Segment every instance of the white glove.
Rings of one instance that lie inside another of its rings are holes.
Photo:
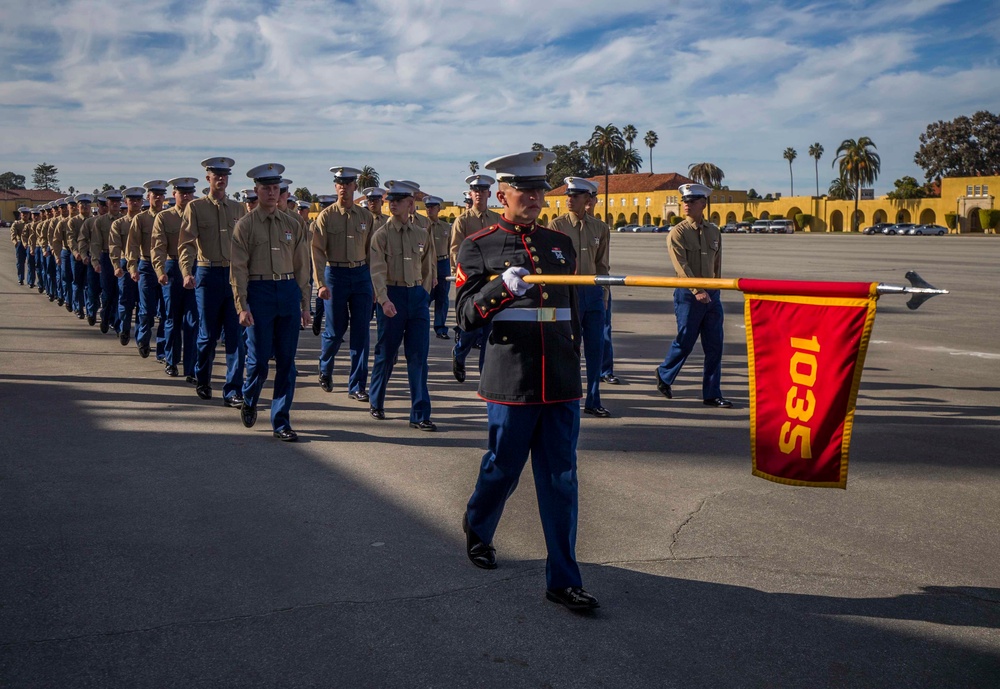
[[[517,297],[521,297],[527,292],[531,285],[523,280],[522,277],[529,274],[528,270],[522,267],[517,267],[513,266],[506,269],[502,275],[503,281],[508,290]]]

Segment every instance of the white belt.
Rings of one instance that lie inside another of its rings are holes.
[[[493,317],[493,321],[542,322],[570,321],[572,313],[570,308],[539,307],[541,308],[509,308],[500,312]]]

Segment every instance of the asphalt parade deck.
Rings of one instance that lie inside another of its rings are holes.
[[[723,390],[737,409],[713,411],[700,404],[700,349],[690,358],[669,402],[656,393],[653,374],[675,331],[669,290],[614,288],[615,367],[624,384],[601,386],[612,419],[583,418],[579,445],[580,509],[578,548],[586,586],[603,604],[594,615],[577,615],[544,600],[544,545],[529,473],[511,499],[496,538],[500,568],[480,571],[466,560],[460,520],[485,446],[485,409],[475,394],[474,364],[464,386],[450,375],[450,342],[431,339],[430,388],[438,434],[409,429],[404,361],[395,369],[382,422],[345,394],[346,353],[338,358],[331,395],[316,384],[318,337],[302,333],[292,422],[302,442],[287,445],[272,439],[265,411],[252,431],[218,398],[204,403],[183,380],[164,377],[161,366],[15,282],[11,249],[0,272],[0,687],[996,687],[1000,685],[1000,307],[997,289],[1000,237],[725,236],[724,276],[902,282],[909,269],[951,292],[911,313],[900,297],[882,297],[860,392],[847,491],[782,486],[750,476],[746,350],[740,293],[727,293]],[[612,273],[670,275],[663,235],[612,235]]]

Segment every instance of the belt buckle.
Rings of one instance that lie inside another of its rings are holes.
[[[539,307],[537,310],[537,321],[542,322],[552,322],[556,321],[556,309],[553,307]]]
[[[280,275],[277,273],[272,273],[272,280],[275,281],[280,281],[281,279]]]

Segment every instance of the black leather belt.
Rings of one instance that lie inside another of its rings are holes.
[[[363,260],[359,261],[339,262],[328,262],[328,266],[333,267],[346,268],[350,268],[359,267],[367,264],[367,260]]]
[[[253,281],[262,281],[260,280],[275,281],[290,280],[295,278],[295,273],[284,273],[282,274],[254,275],[248,275],[248,280]]]

